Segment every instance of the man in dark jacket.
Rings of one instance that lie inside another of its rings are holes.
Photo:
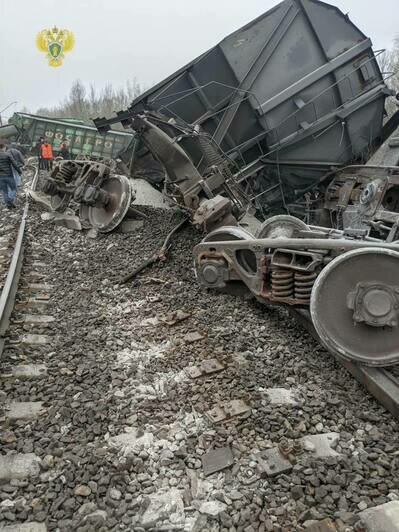
[[[18,146],[15,142],[12,142],[9,147],[9,151],[19,166],[23,166],[25,164],[25,160],[23,155]]]
[[[6,152],[6,146],[2,143],[0,143],[0,190],[2,193],[5,205],[8,209],[15,208],[16,188],[16,184],[15,180],[13,176],[13,168],[19,172],[20,168],[12,155],[8,152]]]
[[[42,156],[42,151],[41,147],[43,143],[44,145],[44,137],[40,137],[39,139],[32,150],[34,154],[38,156],[38,161],[39,169],[43,169],[44,167]]]
[[[25,160],[21,152],[18,148],[16,143],[11,143],[8,151],[13,157],[17,164],[22,168],[25,164]],[[22,183],[22,177],[20,172],[17,172],[13,167],[13,175],[16,182],[17,187],[19,187]]]
[[[65,160],[69,160],[71,159],[69,150],[67,145],[66,142],[63,142],[60,147],[59,155]]]

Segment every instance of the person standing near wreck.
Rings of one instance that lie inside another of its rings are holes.
[[[67,143],[64,141],[63,141],[60,147],[59,155],[65,160],[70,160],[71,158]]]
[[[44,137],[40,137],[38,141],[36,143],[32,150],[32,154],[37,156],[38,157],[38,161],[39,169],[43,169],[43,162],[41,153],[42,149],[41,148],[44,142]]]
[[[25,162],[23,155],[15,143],[11,143],[9,148],[8,153],[10,153],[16,162],[19,166],[21,168],[24,166]],[[14,167],[13,170],[13,174],[17,187],[19,187],[22,183],[22,177],[20,172],[18,172]]]
[[[46,142],[41,145],[41,155],[43,163],[43,169],[48,170],[46,171],[51,171],[52,167],[53,159],[53,152],[51,144],[47,142]]]
[[[19,174],[20,168],[11,153],[6,151],[6,145],[0,142],[0,190],[3,196],[4,203],[8,209],[15,208],[15,203],[17,188],[13,173],[14,168]]]

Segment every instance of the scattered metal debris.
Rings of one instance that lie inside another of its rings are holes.
[[[259,464],[262,471],[268,476],[275,476],[281,473],[291,470],[299,456],[306,457],[307,452],[311,453],[312,457],[324,459],[330,457],[338,457],[341,455],[333,449],[339,439],[339,433],[329,433],[325,434],[319,434],[306,436],[298,440],[291,440],[284,438],[280,441],[279,445],[256,454],[255,457]]]
[[[271,477],[276,476],[282,473],[286,473],[290,471],[293,466],[291,462],[281,453],[279,447],[275,447],[261,452],[256,454],[255,457],[259,465],[260,470],[261,474]]]
[[[170,250],[171,246],[171,240],[174,235],[181,229],[185,226],[188,221],[188,218],[185,218],[174,227],[166,237],[160,250],[127,275],[123,277],[120,281],[121,284],[126,283],[134,278],[141,272],[145,269],[160,261],[163,262],[167,260],[167,255]]]
[[[204,474],[206,477],[216,472],[221,471],[233,465],[234,463],[234,459],[232,451],[230,447],[225,447],[216,449],[210,451],[201,457]]]
[[[223,371],[227,367],[221,363],[216,359],[208,359],[201,362],[200,366],[192,366],[185,368],[185,371],[190,378],[195,379],[206,376]]]
[[[220,404],[216,406],[212,409],[205,413],[210,421],[214,423],[218,423],[229,420],[233,418],[248,414],[251,412],[251,408],[244,400],[240,399],[238,400],[234,400]]]
[[[296,456],[301,454],[303,450],[302,444],[300,440],[288,440],[287,438],[283,438],[279,443],[278,448],[281,453],[284,457],[288,459],[292,462],[294,461]]]

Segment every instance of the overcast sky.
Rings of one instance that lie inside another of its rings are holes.
[[[224,37],[278,3],[272,0],[36,0],[0,0],[0,111],[11,102],[17,100],[18,104],[4,114],[10,115],[25,106],[33,112],[39,107],[53,105],[66,96],[74,79],[79,78],[88,86],[91,82],[99,89],[110,81],[116,86],[123,85],[127,79],[137,78],[142,84],[149,86],[162,79],[198,55],[214,45]],[[331,3],[341,8],[364,33],[372,38],[375,49],[390,47],[394,38],[399,34],[398,0],[330,0]],[[57,69],[49,67],[42,53],[36,49],[35,38],[38,31],[55,25],[72,30],[75,34],[76,42],[74,50],[68,54],[63,65]]]

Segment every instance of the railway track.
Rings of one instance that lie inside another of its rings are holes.
[[[0,297],[0,358],[3,351],[5,342],[5,338],[9,325],[10,318],[13,310],[22,267],[24,252],[25,228],[29,206],[27,202],[24,208],[22,218],[15,243],[11,260],[4,285]]]
[[[22,217],[14,244],[12,254],[7,273],[0,297],[0,358],[3,351],[5,342],[5,337],[8,328],[11,315],[13,310],[17,291],[20,278],[24,255],[25,245],[25,232],[29,207],[29,200],[27,194],[25,205],[22,213]],[[34,173],[30,186],[31,190],[36,190],[39,177],[39,168],[33,167]]]
[[[43,273],[37,270],[44,265],[37,261],[38,256],[28,234],[28,219],[30,208],[29,202],[30,194],[36,190],[39,178],[38,167],[28,164],[24,170],[33,172],[32,178],[25,188],[25,201],[23,206],[17,204],[17,208],[13,215],[14,220],[20,214],[19,224],[14,229],[17,237],[13,238],[11,225],[7,228],[9,232],[4,264],[8,260],[8,267],[0,296],[0,449],[0,531],[12,532],[13,530],[35,532],[47,532],[47,526],[43,523],[29,520],[23,524],[3,526],[2,518],[15,503],[9,499],[4,499],[4,489],[8,482],[17,484],[27,478],[37,476],[40,471],[40,458],[33,452],[7,452],[5,447],[13,441],[17,441],[17,448],[25,449],[27,444],[25,438],[14,439],[11,428],[29,426],[44,410],[42,403],[32,400],[29,396],[11,395],[8,382],[34,382],[47,376],[46,364],[28,363],[24,351],[31,346],[40,345],[41,334],[23,334],[24,329],[29,328],[31,332],[46,325],[46,317],[42,315],[43,305],[47,303],[39,294],[45,286],[39,283],[43,278]],[[16,350],[7,364],[4,360],[5,351]],[[19,334],[14,334],[16,326]],[[17,315],[22,318],[18,322]]]

